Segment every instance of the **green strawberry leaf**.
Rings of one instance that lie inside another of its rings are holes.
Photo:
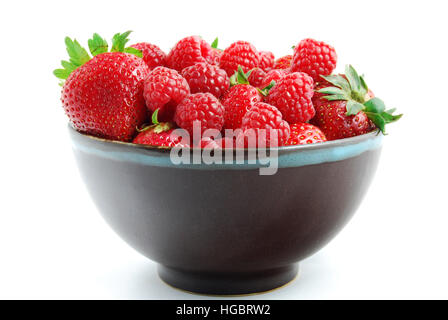
[[[272,80],[269,85],[262,89],[258,88],[257,89],[260,94],[265,97],[268,96],[270,89],[272,89],[276,84],[277,83],[273,80]]]
[[[334,75],[324,76],[321,75],[321,77],[335,86],[345,91],[346,92],[350,92],[350,85],[347,80],[343,77],[338,75]]]
[[[127,53],[132,54],[140,58],[143,58],[143,54],[141,50],[136,49],[132,47],[128,47],[124,49],[124,52]]]
[[[80,66],[87,62],[91,59],[89,55],[85,49],[79,44],[77,40],[71,40],[68,36],[67,38],[66,36],[65,41],[67,52],[70,58],[70,62],[76,66]]]
[[[385,105],[383,101],[380,99],[376,97],[369,100],[364,103],[365,109],[368,112],[381,114],[385,109]]]
[[[132,31],[128,31],[123,33],[118,33],[114,35],[112,41],[112,45],[111,52],[124,52],[125,46],[128,41],[129,41],[128,37]]]
[[[66,69],[55,69],[53,72],[54,75],[58,78],[63,80],[67,79],[71,72],[72,71],[70,71]]]
[[[381,116],[385,119],[386,123],[391,123],[396,121],[400,119],[403,115],[404,114],[394,115],[386,111],[381,113]]]
[[[349,83],[352,90],[353,91],[359,92],[361,88],[361,81],[359,76],[356,71],[351,65],[347,65],[345,69],[345,74],[347,78]]]
[[[360,91],[367,93],[368,91],[368,87],[364,79],[364,76],[360,76],[361,89],[363,89]]]
[[[216,37],[213,42],[212,41],[211,47],[215,49],[218,49],[218,37]]]
[[[339,88],[335,87],[326,87],[319,90],[317,91],[320,93],[322,93],[332,95],[346,95],[346,92],[343,90]],[[346,100],[348,100],[347,98]]]
[[[349,116],[358,114],[361,111],[365,108],[364,105],[352,100],[349,100],[346,107],[347,111],[346,115]]]
[[[90,52],[93,56],[95,56],[102,53],[108,52],[108,42],[96,33],[94,33],[92,39],[88,39],[88,44]]]
[[[368,112],[365,112],[365,113],[370,120],[376,125],[385,136],[386,134],[385,129],[386,121],[380,114]]]
[[[346,101],[347,99],[348,98],[344,95],[336,94],[335,95],[331,95],[323,96],[323,98],[327,99],[329,101],[335,101],[342,100]]]
[[[152,123],[155,124],[159,124],[158,117],[159,108],[155,110],[152,115]]]

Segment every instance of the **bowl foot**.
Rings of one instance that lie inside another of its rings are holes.
[[[276,289],[285,285],[294,280],[298,272],[298,264],[295,264],[271,270],[242,273],[211,273],[186,271],[160,265],[158,267],[158,273],[160,278],[167,284],[175,288],[192,293],[211,295],[244,295],[262,293]]]

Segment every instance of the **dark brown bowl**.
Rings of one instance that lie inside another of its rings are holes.
[[[258,169],[263,165],[243,163],[174,165],[170,160],[170,151],[151,147],[105,140],[82,134],[69,127],[74,151],[81,174],[96,205],[106,221],[129,245],[159,264],[159,276],[172,286],[193,292],[211,294],[242,294],[266,291],[280,286],[294,279],[298,269],[298,262],[319,250],[341,230],[357,209],[369,186],[376,169],[381,151],[382,135],[375,132],[352,138],[311,145],[278,148],[278,172],[273,175],[260,175]]]

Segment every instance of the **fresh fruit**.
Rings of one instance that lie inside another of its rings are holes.
[[[262,88],[262,84],[266,74],[262,69],[258,68],[255,68],[251,70],[249,75],[248,80],[251,86],[258,87]]]
[[[144,97],[148,108],[150,112],[154,112],[155,110],[159,110],[158,114],[161,121],[172,121],[177,106],[190,92],[189,86],[185,78],[184,78],[175,70],[164,67],[156,67],[147,77],[144,82]]]
[[[245,73],[252,69],[258,67],[260,62],[260,58],[259,54],[254,46],[248,42],[244,41],[237,41],[224,50],[221,57],[220,64],[220,68],[224,69],[227,73],[229,77],[233,75],[237,70],[240,65]]]
[[[283,118],[290,123],[303,122],[308,122],[314,115],[316,113],[311,100],[314,93],[313,87],[314,83],[312,78],[306,74],[301,72],[295,72],[283,76],[270,91],[266,101],[278,108],[283,115]]]
[[[209,93],[196,93],[188,96],[176,107],[175,120],[178,126],[188,131],[193,138],[193,126],[195,121],[199,122],[202,134],[206,129],[216,129],[220,132],[223,127],[224,121],[224,107],[215,96]]]
[[[291,66],[291,64],[293,56],[291,55],[288,55],[281,57],[274,61],[273,69],[289,69]]]
[[[295,123],[290,125],[290,135],[288,140],[284,145],[297,145],[318,143],[327,141],[327,140],[323,132],[317,127],[311,124],[307,123]]]
[[[130,31],[113,36],[111,52],[108,52],[108,43],[96,33],[88,42],[93,59],[78,42],[67,37],[65,41],[70,60],[62,62],[63,69],[58,69],[53,72],[59,78],[65,81],[62,91],[62,101],[63,107],[73,127],[79,131],[108,139],[124,141],[131,141],[136,131],[136,127],[146,122],[146,109],[143,97],[143,81],[150,71],[141,58],[142,54],[139,50],[125,47]]]
[[[218,67],[207,63],[199,63],[192,66],[186,68],[182,70],[182,75],[187,81],[189,85],[191,93],[208,92],[219,98],[229,89],[230,85],[230,81],[228,76],[226,72]]]
[[[198,36],[191,36],[183,39],[178,42],[170,51],[167,57],[167,66],[180,72],[185,68],[197,63],[206,62],[211,62],[212,56],[212,49],[210,45],[205,41]]]
[[[174,124],[170,122],[164,122],[147,126],[140,130],[138,134],[133,141],[133,143],[138,144],[142,144],[161,147],[169,147],[182,146],[186,147],[187,145],[182,144],[182,136],[176,134],[175,129],[176,128]]]
[[[383,101],[376,97],[373,98],[363,78],[355,70],[351,65],[346,67],[345,75],[335,75],[322,77],[329,83],[334,86],[329,86],[325,83],[321,84],[313,98],[313,102],[316,109],[316,116],[312,120],[313,124],[319,126],[326,136],[328,140],[335,140],[364,134],[373,130],[376,126],[384,133],[386,124],[396,121],[403,115],[393,115],[394,109],[390,110],[386,110]]]
[[[130,46],[141,51],[143,55],[143,59],[147,65],[150,70],[154,69],[156,67],[161,66],[165,66],[166,64],[166,54],[157,46],[156,45],[144,42],[143,42],[132,45]]]
[[[315,81],[319,81],[321,75],[330,75],[335,68],[336,67],[337,57],[335,49],[331,46],[323,42],[312,39],[303,39],[294,49],[294,53],[291,68],[291,72],[304,72],[311,76]]]
[[[217,38],[212,42],[211,47],[212,49],[211,54],[211,55],[208,60],[210,64],[212,64],[218,66],[221,58],[222,52],[222,50],[218,48],[218,38]]]
[[[285,69],[273,69],[269,71],[265,76],[259,87],[262,88],[264,88],[270,85],[272,81],[275,81],[276,84],[281,78],[289,73],[289,71]]]
[[[274,64],[275,58],[273,53],[269,51],[260,51],[259,53],[260,57],[259,68],[260,68],[265,72],[267,72],[273,68]]]
[[[262,100],[262,96],[256,88],[250,85],[247,76],[240,66],[239,69],[231,78],[231,84],[232,86],[223,97],[221,101],[225,109],[225,116],[224,129],[236,129],[241,127],[242,119],[246,112],[251,108],[253,104]]]
[[[278,146],[282,146],[288,140],[290,133],[290,128],[288,123],[282,119],[282,114],[278,109],[273,106],[263,102],[256,102],[244,116],[242,122],[242,134],[237,139],[237,147],[262,147],[263,145],[267,147]]]

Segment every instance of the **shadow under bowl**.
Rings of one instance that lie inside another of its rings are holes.
[[[375,132],[351,138],[310,145],[282,147],[277,149],[278,171],[272,175],[260,175],[259,168],[267,166],[261,159],[251,164],[247,160],[240,164],[234,160],[229,163],[199,164],[174,164],[170,157],[170,150],[106,140],[79,133],[69,126],[74,152],[81,175],[95,204],[106,221],[130,246],[159,264],[159,274],[162,280],[175,287],[196,293],[229,295],[262,292],[281,286],[295,278],[298,268],[298,262],[311,255],[328,243],[346,224],[359,206],[375,173],[381,151],[382,135]],[[187,149],[189,157],[194,152]]]

